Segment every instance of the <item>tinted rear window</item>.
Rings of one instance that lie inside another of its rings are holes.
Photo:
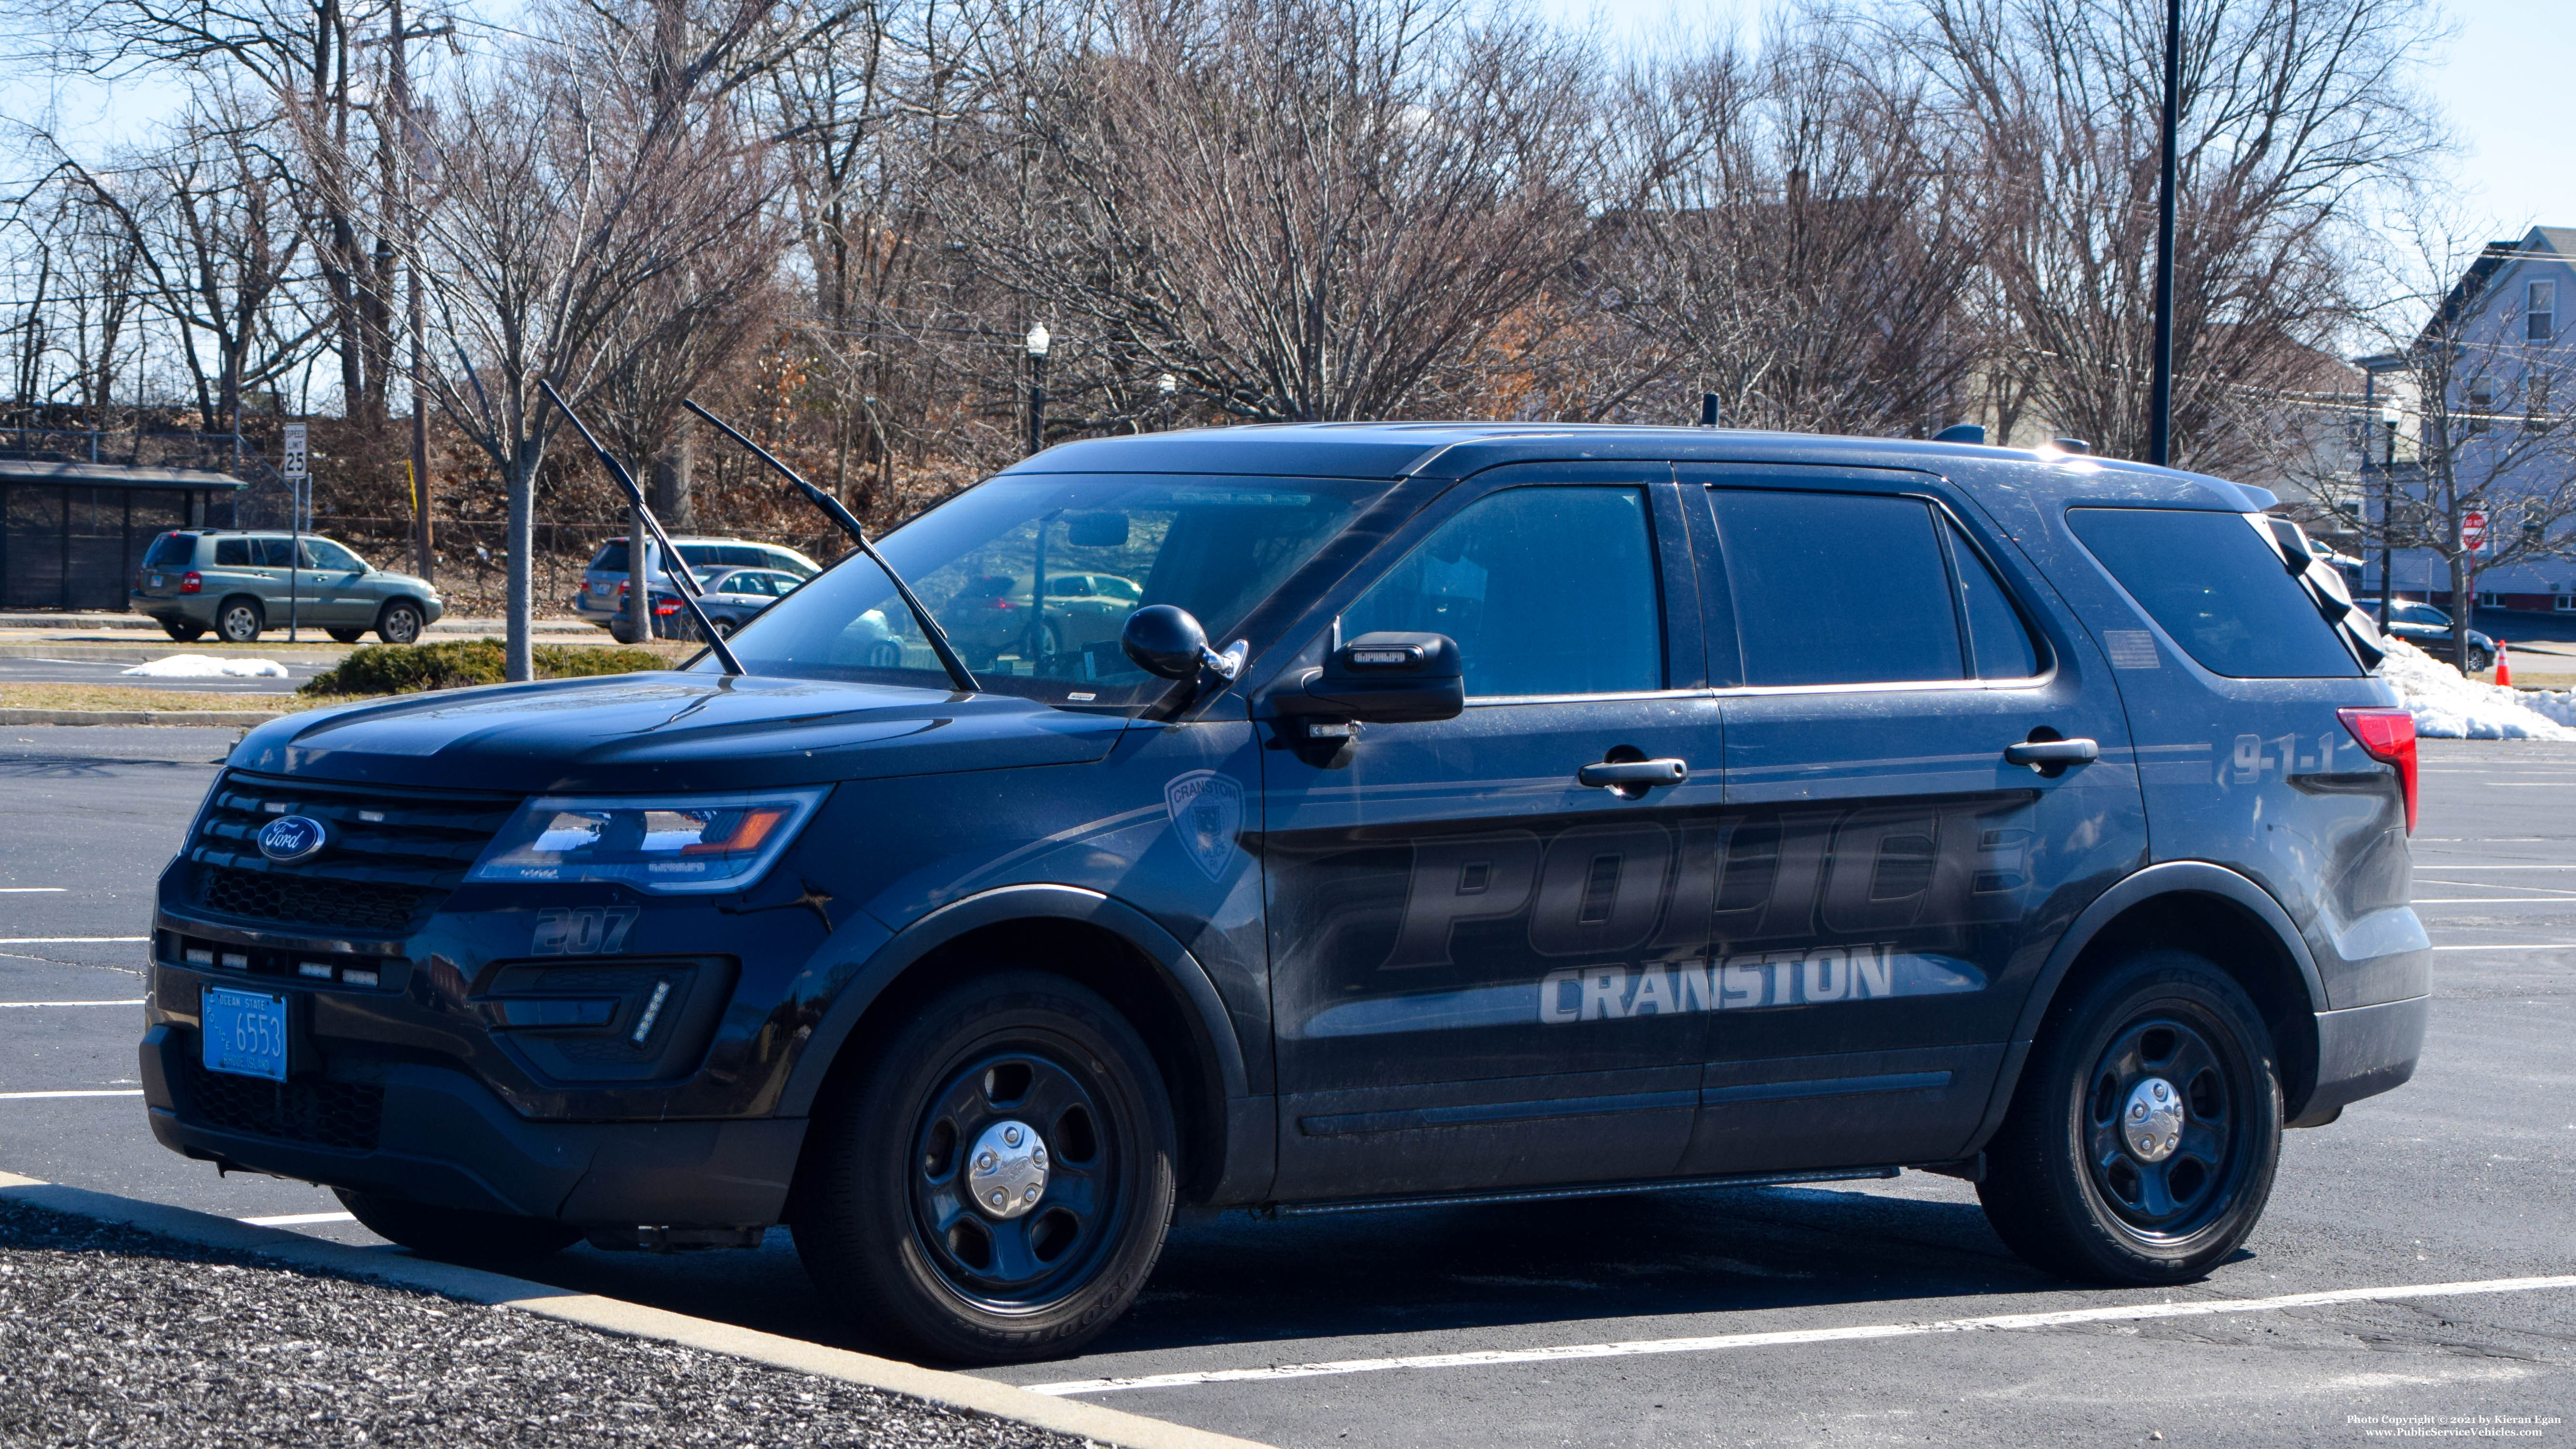
[[[195,554],[196,534],[168,533],[157,538],[142,563],[148,567],[166,567],[182,565],[193,562]]]
[[[617,573],[629,572],[629,543],[625,540],[615,540],[602,545],[588,567],[592,570]]]
[[[1755,687],[1945,681],[1963,678],[1963,658],[1950,579],[1931,507],[1903,497],[1718,489],[1710,490],[1742,648],[1744,683]]]
[[[2069,522],[2080,539],[2163,629],[2204,667],[2219,675],[2244,678],[2354,677],[2361,671],[2280,559],[2241,515],[2223,512],[2084,508],[2069,510]]]

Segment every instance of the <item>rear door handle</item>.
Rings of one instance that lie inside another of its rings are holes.
[[[1679,784],[1687,780],[1689,773],[1687,761],[1677,758],[1652,759],[1593,763],[1582,766],[1578,772],[1578,782],[1585,786],[1605,788],[1646,788]]]
[[[2097,742],[2088,738],[2019,742],[2007,746],[2003,754],[2008,764],[2036,767],[2056,766],[2061,767],[2090,763],[2098,759],[2100,752]]]

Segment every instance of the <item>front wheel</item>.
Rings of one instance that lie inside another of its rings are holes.
[[[2128,961],[2084,992],[2069,1011],[2051,1016],[1993,1144],[1979,1195],[1993,1227],[2015,1253],[2035,1266],[2079,1280],[2128,1285],[2165,1284],[2198,1276],[2241,1246],[2264,1210],[2277,1166],[2283,1113],[2273,1042],[2244,989],[2212,962],[2191,953],[2157,950]]]
[[[809,1274],[856,1328],[941,1360],[983,1365],[1065,1355],[1110,1326],[1133,1302],[1158,1258],[1176,1197],[1175,1132],[1165,1089],[1144,1042],[1105,1000],[1073,982],[1037,972],[1007,972],[968,982],[913,1013],[891,1037],[866,1046],[865,1070],[832,1093],[814,1119],[790,1225]]]
[[[2473,647],[2469,652],[2466,672],[2472,674],[2482,673],[2490,669],[2494,662],[2492,654],[2484,650]]]
[[[387,604],[380,614],[377,626],[378,637],[386,644],[407,645],[417,641],[424,627],[424,621],[421,612],[417,606],[405,601],[397,601]]]
[[[207,626],[192,619],[176,618],[164,618],[159,621],[168,636],[178,642],[194,642],[207,632]]]
[[[362,1226],[426,1258],[469,1264],[525,1262],[554,1254],[581,1238],[580,1229],[552,1220],[469,1210],[442,1208],[393,1197],[337,1188],[334,1192]]]

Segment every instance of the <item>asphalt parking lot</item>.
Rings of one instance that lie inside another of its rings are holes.
[[[1967,1183],[1916,1173],[1885,1182],[1269,1220],[1238,1213],[1184,1219],[1138,1309],[1081,1358],[989,1375],[1283,1446],[2117,1442],[2342,1444],[2408,1436],[2576,1443],[2576,1283],[2520,1283],[2576,1273],[2576,794],[2576,744],[2427,742],[2415,892],[2438,949],[2432,1037],[2414,1083],[2350,1109],[2335,1127],[2290,1134],[2271,1211],[2245,1251],[2201,1283],[2164,1293],[2077,1288],[2024,1268],[1991,1236]],[[15,822],[0,851],[0,1169],[371,1243],[322,1189],[258,1178],[224,1177],[159,1149],[143,1123],[133,1057],[151,888],[235,731],[0,728],[0,804]],[[574,1250],[529,1276],[774,1331],[848,1343],[777,1232],[760,1251],[662,1258]]]

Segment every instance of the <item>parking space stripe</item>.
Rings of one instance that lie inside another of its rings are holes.
[[[56,887],[0,887],[0,894],[35,893],[65,893],[68,888]]]
[[[2576,1288],[2576,1275],[2337,1290],[2265,1298],[2200,1300],[1994,1316],[1922,1323],[1886,1324],[1566,1346],[1527,1350],[1482,1351],[1351,1360],[1242,1369],[1083,1380],[1026,1386],[1036,1393],[1061,1396],[1415,1369],[1474,1367],[1896,1338],[1969,1331],[2016,1331],[2088,1324],[2289,1310],[2345,1304]]]
[[[142,1088],[123,1089],[62,1090],[0,1093],[0,1100],[28,1100],[143,1096]]]
[[[2411,906],[2426,906],[2472,904],[2487,905],[2567,905],[2576,902],[2576,895],[2550,897],[2510,897],[2417,899],[2410,902]]]
[[[143,998],[113,1000],[0,1002],[0,1009],[17,1009],[51,1007],[120,1007],[146,1004]]]
[[[249,1225],[267,1227],[290,1227],[356,1221],[354,1214],[343,1211],[240,1218],[236,1220]]]
[[[2493,944],[2439,945],[2429,948],[2435,951],[2536,951],[2576,949],[2576,944],[2564,943],[2542,943],[2530,944],[2497,943]]]
[[[0,945],[35,944],[113,943],[147,943],[151,938],[147,936],[62,936],[56,937],[0,938]]]

